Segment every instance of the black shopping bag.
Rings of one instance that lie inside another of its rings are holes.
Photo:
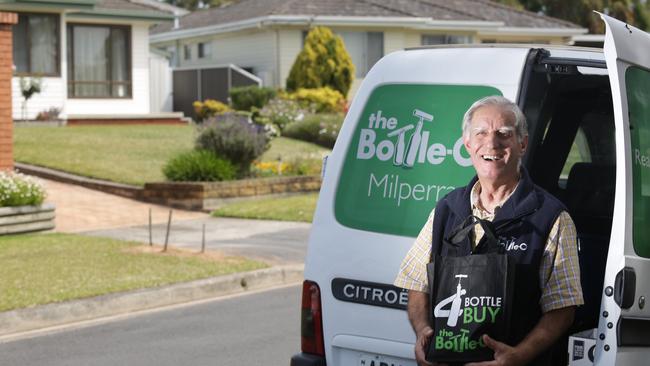
[[[515,266],[514,259],[506,255],[504,247],[499,245],[490,223],[472,216],[470,220],[466,220],[465,228],[471,228],[476,224],[481,224],[485,231],[486,241],[476,249],[480,251],[466,256],[440,256],[439,252],[432,256],[432,261],[427,265],[430,295],[430,319],[434,331],[427,354],[427,360],[439,362],[468,362],[493,360],[493,351],[482,342],[482,335],[486,334],[499,341],[507,340],[510,319]],[[468,235],[469,230],[458,230],[455,241],[459,243],[459,236]],[[452,237],[451,246],[455,242]]]

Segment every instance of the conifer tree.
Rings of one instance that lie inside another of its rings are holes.
[[[302,88],[312,88],[329,87],[338,91],[346,97],[354,77],[354,66],[341,38],[333,34],[328,27],[315,27],[307,35],[303,49],[297,56],[287,79],[287,90],[292,91]]]

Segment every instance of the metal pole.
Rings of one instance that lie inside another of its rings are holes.
[[[150,246],[154,245],[152,243],[152,210],[153,209],[149,208],[149,244]]]
[[[169,236],[171,223],[172,217],[172,210],[170,210],[169,213],[168,221],[167,226],[165,240],[164,245],[163,252],[166,252],[167,251],[168,243]]]
[[[204,253],[205,251],[205,223],[203,223],[202,228],[202,238],[201,253]]]

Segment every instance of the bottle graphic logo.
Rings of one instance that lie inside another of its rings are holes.
[[[462,300],[462,296],[466,294],[466,290],[462,288],[461,281],[462,278],[467,278],[468,275],[463,274],[459,274],[454,277],[458,278],[458,282],[457,286],[456,293],[447,298],[444,299],[437,304],[434,309],[434,315],[436,318],[447,317],[447,326],[451,327],[455,327],[457,323],[459,317],[461,317],[463,313],[461,309]],[[449,310],[442,309],[446,306],[451,303]]]

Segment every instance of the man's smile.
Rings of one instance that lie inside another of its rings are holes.
[[[484,159],[482,160],[491,161],[498,161],[502,159],[503,159],[503,155],[499,154],[497,155],[495,155],[484,154],[480,156]]]

